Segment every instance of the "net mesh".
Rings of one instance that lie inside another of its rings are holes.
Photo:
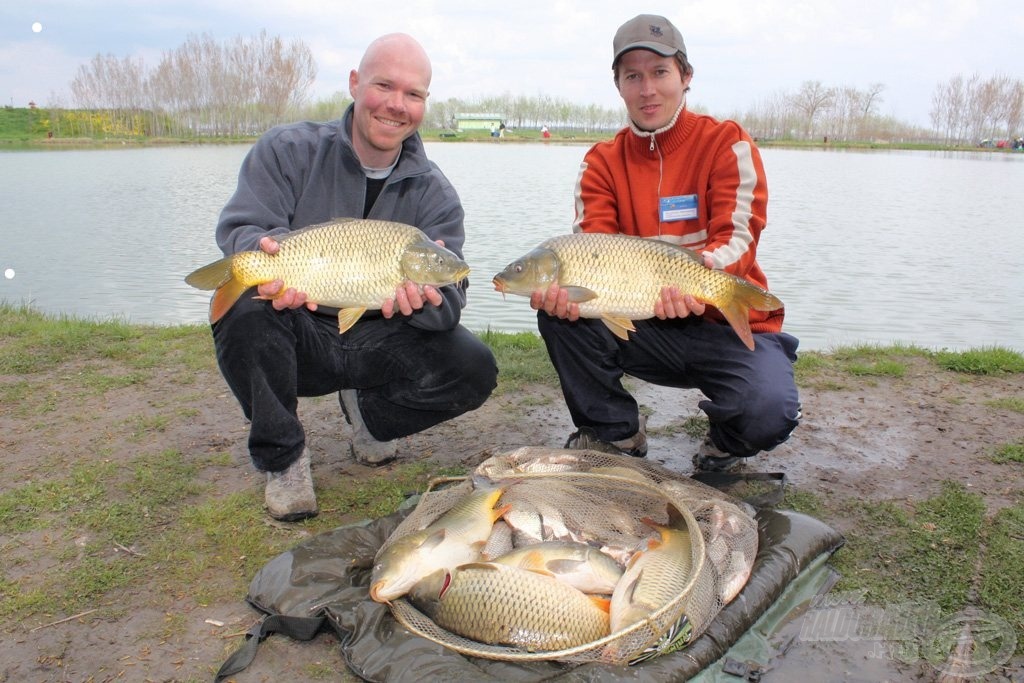
[[[380,552],[398,539],[429,526],[484,479],[505,489],[498,504],[512,506],[504,520],[497,523],[482,560],[508,549],[550,540],[571,540],[597,547],[625,566],[647,539],[658,537],[648,522],[667,526],[674,513],[675,528],[682,526],[689,532],[689,576],[672,599],[643,619],[591,643],[556,651],[534,651],[473,641],[440,627],[403,598],[390,603],[396,620],[413,632],[465,655],[502,660],[554,660],[570,662],[633,663],[681,648],[698,636],[746,583],[757,549],[757,525],[745,506],[713,488],[640,459],[592,451],[527,447],[494,456],[480,464],[469,477],[433,482],[414,510],[386,541]]]

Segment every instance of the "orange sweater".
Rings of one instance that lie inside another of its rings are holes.
[[[711,255],[716,266],[767,289],[767,280],[756,260],[756,247],[766,220],[768,190],[760,154],[749,135],[738,124],[692,113],[684,109],[673,127],[654,136],[640,136],[629,127],[620,130],[612,140],[594,145],[585,155],[576,188],[576,218],[573,231],[616,233],[659,238]],[[784,310],[768,312],[750,311],[751,329],[756,332],[779,332],[782,327]],[[707,315],[716,320],[724,319],[711,307]]]

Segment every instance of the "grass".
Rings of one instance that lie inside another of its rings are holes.
[[[1011,463],[1024,463],[1024,439],[1011,443],[1003,444],[997,447],[993,455],[993,461],[1000,464]]]
[[[434,477],[462,472],[439,472],[422,463],[400,464],[386,477],[355,484],[342,477],[328,481],[318,490],[323,516],[294,525],[267,524],[257,488],[220,496],[212,485],[218,469],[235,466],[224,451],[186,457],[180,450],[146,453],[146,436],[191,418],[195,411],[155,392],[150,409],[128,418],[119,433],[138,446],[138,456],[115,464],[102,452],[40,454],[36,477],[0,492],[0,618],[10,623],[33,623],[99,606],[110,613],[143,605],[119,602],[125,591],[158,610],[186,597],[201,605],[239,600],[255,572],[271,558],[305,538],[343,523],[387,515]],[[834,558],[843,577],[839,590],[863,589],[882,604],[928,599],[953,612],[971,601],[1004,617],[1024,633],[1024,504],[1019,502],[987,518],[982,497],[955,483],[946,483],[939,494],[920,501],[867,501],[788,490],[783,505],[844,526],[848,543]],[[23,307],[0,304],[0,418],[24,421],[45,432],[50,421],[78,397],[101,398],[132,384],[188,388],[198,374],[218,372],[207,326],[162,327],[45,316]],[[800,355],[796,370],[799,385],[838,389],[881,378],[901,382],[911,358],[926,359],[935,372],[952,372],[971,378],[1024,372],[1024,356],[999,346],[962,352],[933,352],[911,346],[856,346]],[[480,335],[496,355],[500,369],[498,393],[510,393],[533,385],[558,386],[542,341],[532,333],[506,334],[488,330]],[[996,447],[992,459],[1009,467],[1024,461],[1024,440]],[[700,438],[708,427],[702,414],[667,427]],[[991,410],[1022,412],[1021,398],[992,400]],[[53,565],[37,570],[48,555]]]
[[[813,494],[787,489],[784,506],[818,517],[842,519],[845,528],[846,545],[831,560],[842,577],[834,590],[838,592],[863,592],[868,603],[882,606],[934,604],[944,614],[955,614],[970,603],[1006,619],[1019,633],[1024,633],[1024,558],[1024,503],[1019,502],[987,518],[983,498],[955,482],[944,482],[940,494],[911,504],[894,501],[829,500]],[[1018,653],[1024,652],[1024,643],[1018,642]]]

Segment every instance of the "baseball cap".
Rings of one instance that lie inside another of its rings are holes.
[[[686,56],[686,49],[682,36],[676,27],[665,17],[657,15],[641,14],[623,24],[616,33],[613,42],[613,66],[622,54],[633,49],[645,49],[653,51],[662,56],[669,57],[681,51]]]

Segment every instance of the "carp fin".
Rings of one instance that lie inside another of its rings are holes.
[[[233,278],[232,278],[216,290],[211,298],[209,314],[209,319],[211,323],[215,323],[221,319],[242,295],[248,289],[245,285]]]
[[[545,566],[553,573],[562,575],[569,574],[579,571],[588,564],[584,561],[567,558],[561,558],[548,561]]]
[[[715,304],[719,311],[734,330],[749,350],[754,350],[755,344],[750,328],[749,319],[749,313],[751,309],[762,311],[773,311],[784,307],[782,301],[768,291],[741,278],[737,278],[738,282],[733,296],[727,303]]]
[[[353,307],[339,310],[338,316],[339,330],[339,334],[343,334],[353,326],[361,317],[367,309],[364,307]]]
[[[197,269],[185,277],[185,282],[195,288],[202,290],[216,290],[228,283],[232,278],[232,266],[233,256],[228,256],[206,265]]]
[[[545,562],[544,554],[539,551],[531,551],[526,554],[518,566],[523,569],[542,575],[551,576],[555,575],[548,567],[550,563]]]
[[[636,332],[635,327],[630,319],[626,318],[602,315],[601,320],[615,336],[625,341],[629,340],[628,331]]]
[[[605,613],[610,613],[611,600],[600,596],[591,595],[587,596],[595,607]]]
[[[749,322],[749,307],[736,298],[725,304],[717,307],[723,316],[739,337],[742,342],[749,350],[754,351],[755,345]]]
[[[574,303],[583,303],[597,298],[598,294],[594,291],[588,288],[580,286],[566,286],[562,288],[568,293],[568,301]]]
[[[443,528],[440,528],[435,531],[424,538],[419,548],[427,551],[435,549],[438,546],[447,538],[447,529]]]

